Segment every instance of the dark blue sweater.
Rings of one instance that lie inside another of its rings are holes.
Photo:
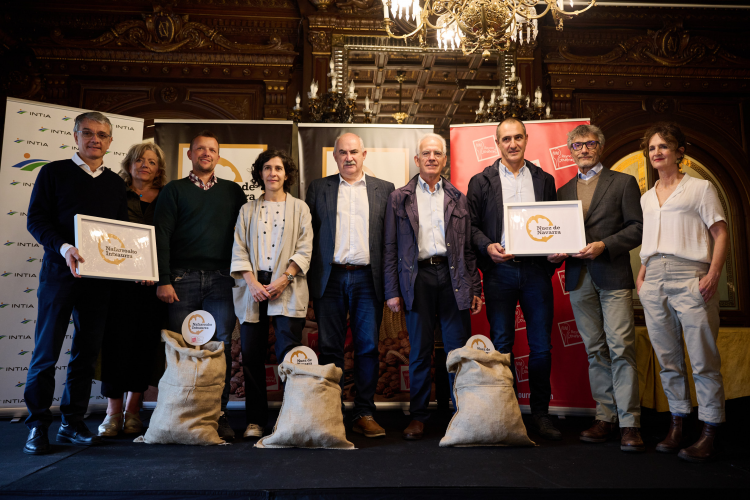
[[[45,249],[45,259],[65,266],[65,261],[60,254],[61,245],[67,243],[75,246],[74,215],[81,214],[117,220],[128,221],[125,183],[117,174],[107,169],[95,178],[85,172],[71,160],[60,160],[43,166],[36,179],[31,196],[27,217],[27,229],[32,235]]]

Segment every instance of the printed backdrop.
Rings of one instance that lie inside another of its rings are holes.
[[[585,347],[576,326],[568,294],[564,289],[564,267],[560,267],[552,278],[555,306],[552,334],[552,398],[549,412],[559,414],[592,412],[595,404],[591,396],[588,374],[588,364]],[[558,189],[574,176],[578,170],[567,147],[567,133],[580,124],[590,124],[588,119],[524,122],[529,138],[525,157],[555,177],[556,185]],[[451,152],[451,182],[465,194],[471,177],[496,161],[501,156],[495,140],[496,124],[450,126]],[[517,304],[515,325],[516,331],[514,349],[515,369],[518,385],[519,404],[527,411],[529,402],[528,365],[529,350],[526,335],[526,324],[519,306]],[[481,313],[472,317],[472,333],[489,336],[489,325],[484,308]]]
[[[36,293],[44,250],[26,230],[26,214],[32,189],[40,167],[52,161],[71,158],[77,150],[73,134],[74,118],[87,110],[8,98],[0,170],[0,198],[3,202],[0,227],[0,240],[3,244],[0,254],[0,416],[24,416],[26,412],[23,396],[31,353],[34,347],[34,335],[37,313],[37,298]],[[104,165],[119,173],[119,164],[131,145],[143,141],[143,119],[107,114],[113,125],[113,142],[105,158]],[[72,319],[56,369],[55,405],[62,394],[73,332]],[[100,395],[98,381],[92,391],[92,404],[106,405],[106,399]]]

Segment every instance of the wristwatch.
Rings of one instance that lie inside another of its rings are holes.
[[[284,274],[287,278],[287,279],[290,283],[294,281],[295,275],[294,275],[290,273],[286,273]]]

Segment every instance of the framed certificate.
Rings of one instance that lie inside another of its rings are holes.
[[[155,228],[151,226],[78,214],[74,218],[75,244],[85,261],[78,263],[77,273],[84,277],[139,281],[159,281],[155,236]]]
[[[585,232],[581,200],[573,201],[541,202],[522,203],[504,203],[505,253],[521,256],[545,256],[557,253],[575,254],[586,246]]]

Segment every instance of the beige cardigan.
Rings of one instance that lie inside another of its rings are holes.
[[[280,251],[272,275],[273,281],[281,277],[288,267],[289,261],[294,261],[302,270],[278,298],[268,303],[268,316],[305,317],[308,308],[309,294],[306,276],[310,264],[313,236],[310,211],[307,204],[287,193],[285,216],[285,224]],[[263,195],[257,200],[248,201],[241,209],[236,223],[230,272],[235,281],[233,296],[235,312],[240,322],[257,323],[259,319],[259,303],[254,300],[242,275],[248,271],[253,272],[257,280],[257,266],[258,252],[256,236],[261,204],[265,200]]]

